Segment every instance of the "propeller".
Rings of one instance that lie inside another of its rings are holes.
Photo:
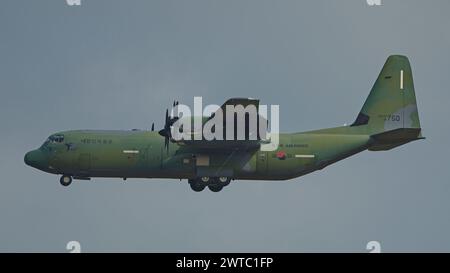
[[[170,128],[171,124],[169,115],[168,113],[168,109],[166,109],[165,121],[164,128],[159,131],[158,133],[165,138],[165,147],[168,153],[169,147],[169,141],[171,137],[171,132]]]
[[[172,116],[173,112],[172,112],[170,117],[169,115],[169,111],[170,110],[166,109],[165,119],[165,123],[163,129],[161,129],[158,133],[165,138],[165,147],[168,153],[169,149],[169,143],[172,139],[171,130],[171,126],[180,118],[177,116]],[[179,105],[179,102],[174,100],[173,105],[173,107],[175,107]],[[152,131],[154,128],[153,123],[152,127]]]

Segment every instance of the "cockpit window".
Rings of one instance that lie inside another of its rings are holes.
[[[47,139],[42,145],[40,148],[40,149],[45,150],[52,151],[52,145],[48,145],[50,144],[54,144],[63,143],[64,141],[64,135],[58,134],[57,135],[53,135],[48,138]]]
[[[64,139],[64,136],[60,135],[52,135],[54,136],[50,136],[49,140],[51,141],[49,142],[58,143],[62,143]]]
[[[49,137],[48,141],[51,143],[60,143],[64,142],[64,135],[53,135]]]

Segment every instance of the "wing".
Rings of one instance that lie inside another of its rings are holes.
[[[220,108],[209,117],[200,118],[202,125],[202,131],[195,130],[193,126],[193,122],[191,122],[191,129],[188,133],[192,135],[192,140],[187,140],[171,141],[183,145],[199,148],[222,150],[236,149],[241,150],[251,150],[259,148],[262,139],[265,139],[265,133],[267,130],[267,120],[259,115],[259,100],[248,98],[231,98],[224,103]],[[211,132],[214,138],[205,136],[206,132]],[[202,134],[202,138],[194,140],[194,136]],[[192,121],[197,117],[191,117]],[[259,125],[263,126],[261,131]],[[263,132],[261,137],[260,132]]]

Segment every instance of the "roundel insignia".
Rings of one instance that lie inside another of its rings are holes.
[[[281,160],[284,160],[286,157],[286,153],[284,151],[280,151],[276,153],[276,157]]]

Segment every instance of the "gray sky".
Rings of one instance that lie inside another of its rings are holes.
[[[203,0],[170,1],[82,0],[81,7],[68,7],[63,0],[32,1],[18,0],[2,0],[0,11],[0,149],[0,251],[64,251],[67,241],[79,240],[83,251],[237,251],[279,252],[336,251],[365,252],[366,242],[376,240],[381,243],[383,251],[450,251],[450,178],[448,164],[450,131],[449,118],[450,30],[449,1],[383,0],[382,7],[369,7],[364,0],[333,1]],[[162,126],[165,110],[174,98],[192,106],[194,96],[203,96],[204,102],[219,104],[232,96],[260,98],[263,104],[280,104],[281,130],[292,132],[336,126],[353,121],[361,107],[386,58],[391,54],[409,55],[413,70],[420,117],[426,140],[412,143],[387,152],[365,152],[309,175],[284,182],[254,182],[238,181],[218,194],[207,191],[195,194],[183,180],[143,180],[98,179],[76,182],[66,189],[59,184],[59,177],[38,171],[25,165],[22,160],[25,152],[37,147],[53,132],[71,129],[149,129],[153,120],[158,128]]]

